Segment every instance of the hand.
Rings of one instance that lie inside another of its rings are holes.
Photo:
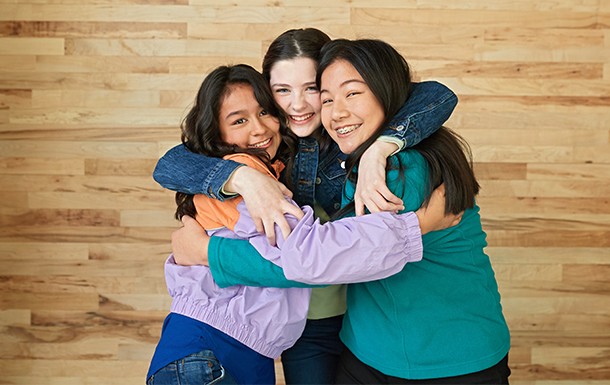
[[[292,192],[284,185],[273,178],[266,175],[250,167],[239,167],[234,173],[225,186],[225,190],[229,188],[242,196],[258,232],[266,235],[270,245],[275,245],[275,225],[277,224],[285,240],[290,233],[291,229],[283,214],[290,214],[294,216],[298,219],[302,218],[304,214],[299,208],[288,201],[285,196],[292,197]]]
[[[184,216],[182,219],[183,227],[173,232],[172,237],[172,247],[174,259],[176,264],[185,266],[198,265],[202,265],[209,266],[208,259],[208,247],[210,238],[205,231],[196,220],[189,216]]]
[[[393,194],[388,188],[386,184],[386,165],[388,156],[398,149],[396,144],[378,140],[365,151],[361,158],[358,171],[358,179],[354,198],[355,204],[355,212],[357,216],[365,214],[365,205],[371,213],[383,211],[390,211],[395,213],[404,209],[402,200]]]
[[[442,184],[433,191],[429,203],[427,207],[422,207],[415,212],[418,217],[420,224],[421,234],[423,235],[429,232],[434,231],[443,230],[456,225],[459,224],[462,218],[463,212],[456,214],[449,214],[445,215],[445,188],[444,184]]]

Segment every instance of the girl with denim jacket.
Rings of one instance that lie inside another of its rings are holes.
[[[269,48],[263,64],[263,72],[271,84],[275,99],[289,116],[290,129],[300,137],[298,152],[291,177],[295,202],[315,207],[317,216],[325,219],[332,215],[339,209],[341,193],[346,173],[345,156],[334,142],[323,148],[319,142],[326,134],[320,123],[319,93],[315,84],[315,70],[320,49],[330,38],[317,29],[288,30],[276,39]],[[286,384],[315,383],[332,383],[339,356],[343,348],[338,336],[346,306],[344,285],[324,288],[314,288],[306,328],[296,345],[281,354]],[[377,145],[385,150],[377,160],[362,165],[363,171],[368,164],[373,168],[385,163],[385,156],[406,145],[412,146],[441,126],[451,113],[458,100],[452,92],[437,82],[412,83],[411,96],[389,125]],[[153,177],[164,187],[189,193],[204,194],[221,201],[227,198],[225,182],[230,178],[239,179],[239,173],[253,172],[232,161],[206,158],[188,151],[184,146],[176,146],[159,161]],[[291,212],[282,200],[260,204],[262,198],[251,196],[257,192],[264,197],[271,196],[270,189],[260,189],[262,182],[251,182],[244,179],[241,185],[251,186],[254,191],[239,191],[244,198],[251,212],[275,209]],[[209,250],[211,254],[241,253],[259,256],[249,243],[236,240],[223,239],[222,247],[211,247],[219,239],[213,236]],[[400,200],[384,190],[383,202],[386,198],[397,204],[376,204],[369,199],[371,211],[400,208]],[[270,225],[260,226],[272,237],[275,233]],[[373,185],[384,184],[383,180],[371,182],[365,180],[360,185]],[[273,224],[273,219],[263,219],[261,222]],[[267,218],[274,218],[270,212]],[[224,273],[219,270],[215,275]]]

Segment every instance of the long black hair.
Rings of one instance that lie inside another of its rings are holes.
[[[356,40],[337,39],[326,44],[322,49],[316,79],[318,87],[320,87],[321,76],[325,69],[335,62],[341,60],[348,62],[357,70],[384,110],[384,120],[374,133],[348,156],[346,161],[347,179],[353,183],[357,183],[357,174],[353,169],[359,162],[363,154],[377,139],[384,131],[394,116],[407,100],[410,94],[411,75],[407,62],[391,45],[379,40],[364,39]],[[445,183],[446,199],[445,212],[457,214],[474,206],[474,198],[480,189],[472,168],[471,153],[466,141],[450,130],[442,126],[439,130],[413,148],[423,156],[428,164],[429,174],[426,184],[426,197],[423,203],[424,207],[428,205],[432,191],[442,183]],[[334,215],[338,217],[354,210],[353,201]],[[397,167],[401,176],[405,168],[400,162],[388,162],[388,168]]]
[[[212,71],[204,80],[198,92],[193,106],[181,124],[181,141],[191,152],[211,157],[221,158],[232,153],[249,153],[257,156],[272,170],[271,163],[268,155],[263,149],[243,149],[222,141],[220,132],[219,113],[223,102],[230,93],[234,85],[248,85],[252,87],[256,99],[261,107],[272,116],[278,118],[282,137],[282,142],[275,157],[287,163],[286,172],[286,178],[290,188],[290,176],[298,139],[287,128],[285,114],[276,103],[272,95],[268,82],[263,75],[250,66],[242,64],[231,66],[221,66]],[[196,212],[193,202],[193,195],[177,192],[175,198],[178,206],[175,216],[179,221],[184,215],[195,217]]]

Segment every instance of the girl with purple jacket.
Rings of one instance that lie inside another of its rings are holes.
[[[180,377],[185,383],[262,384],[275,384],[274,359],[296,342],[305,327],[311,292],[309,287],[281,288],[255,287],[237,285],[226,288],[217,286],[207,266],[179,266],[171,255],[165,266],[168,289],[173,298],[171,312],[164,322],[162,335],[151,363],[147,384],[168,384]],[[209,235],[247,240],[267,259],[284,269],[286,276],[293,280],[316,285],[377,280],[396,274],[409,262],[420,261],[422,253],[418,217],[412,212],[400,215],[385,212],[322,224],[314,219],[312,207],[303,207],[304,216],[299,220],[292,216],[286,217],[292,232],[286,240],[279,238],[277,247],[270,246],[266,237],[258,232],[242,198],[237,197],[221,202],[205,196],[177,193],[177,218],[187,215],[196,219]],[[277,179],[286,161],[288,174],[294,157],[295,137],[287,131],[282,110],[276,105],[265,78],[251,67],[244,65],[219,67],[207,76],[200,89],[194,106],[187,116],[182,128],[183,143],[195,153],[232,159]]]

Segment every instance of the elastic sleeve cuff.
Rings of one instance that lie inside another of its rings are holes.
[[[224,288],[228,287],[232,285],[226,281],[226,277],[220,263],[219,254],[220,244],[223,239],[219,237],[211,236],[208,245],[208,261],[209,267],[215,282],[219,287]]]
[[[391,154],[388,156],[392,156],[401,151],[401,150],[405,148],[406,144],[405,140],[403,140],[390,136],[380,136],[377,140],[390,143],[396,144],[399,148],[396,150]]]
[[[224,190],[225,185],[230,178],[232,177],[236,170],[237,170],[241,167],[245,166],[246,165],[243,165],[236,167],[230,174],[226,180],[222,185],[219,191],[220,196],[224,199],[229,199],[237,196],[240,194],[226,192],[225,188]]]
[[[405,215],[401,216],[405,225],[406,232],[405,241],[405,246],[414,259],[421,259],[423,256],[423,246],[421,230],[418,217],[414,212],[410,212]]]

